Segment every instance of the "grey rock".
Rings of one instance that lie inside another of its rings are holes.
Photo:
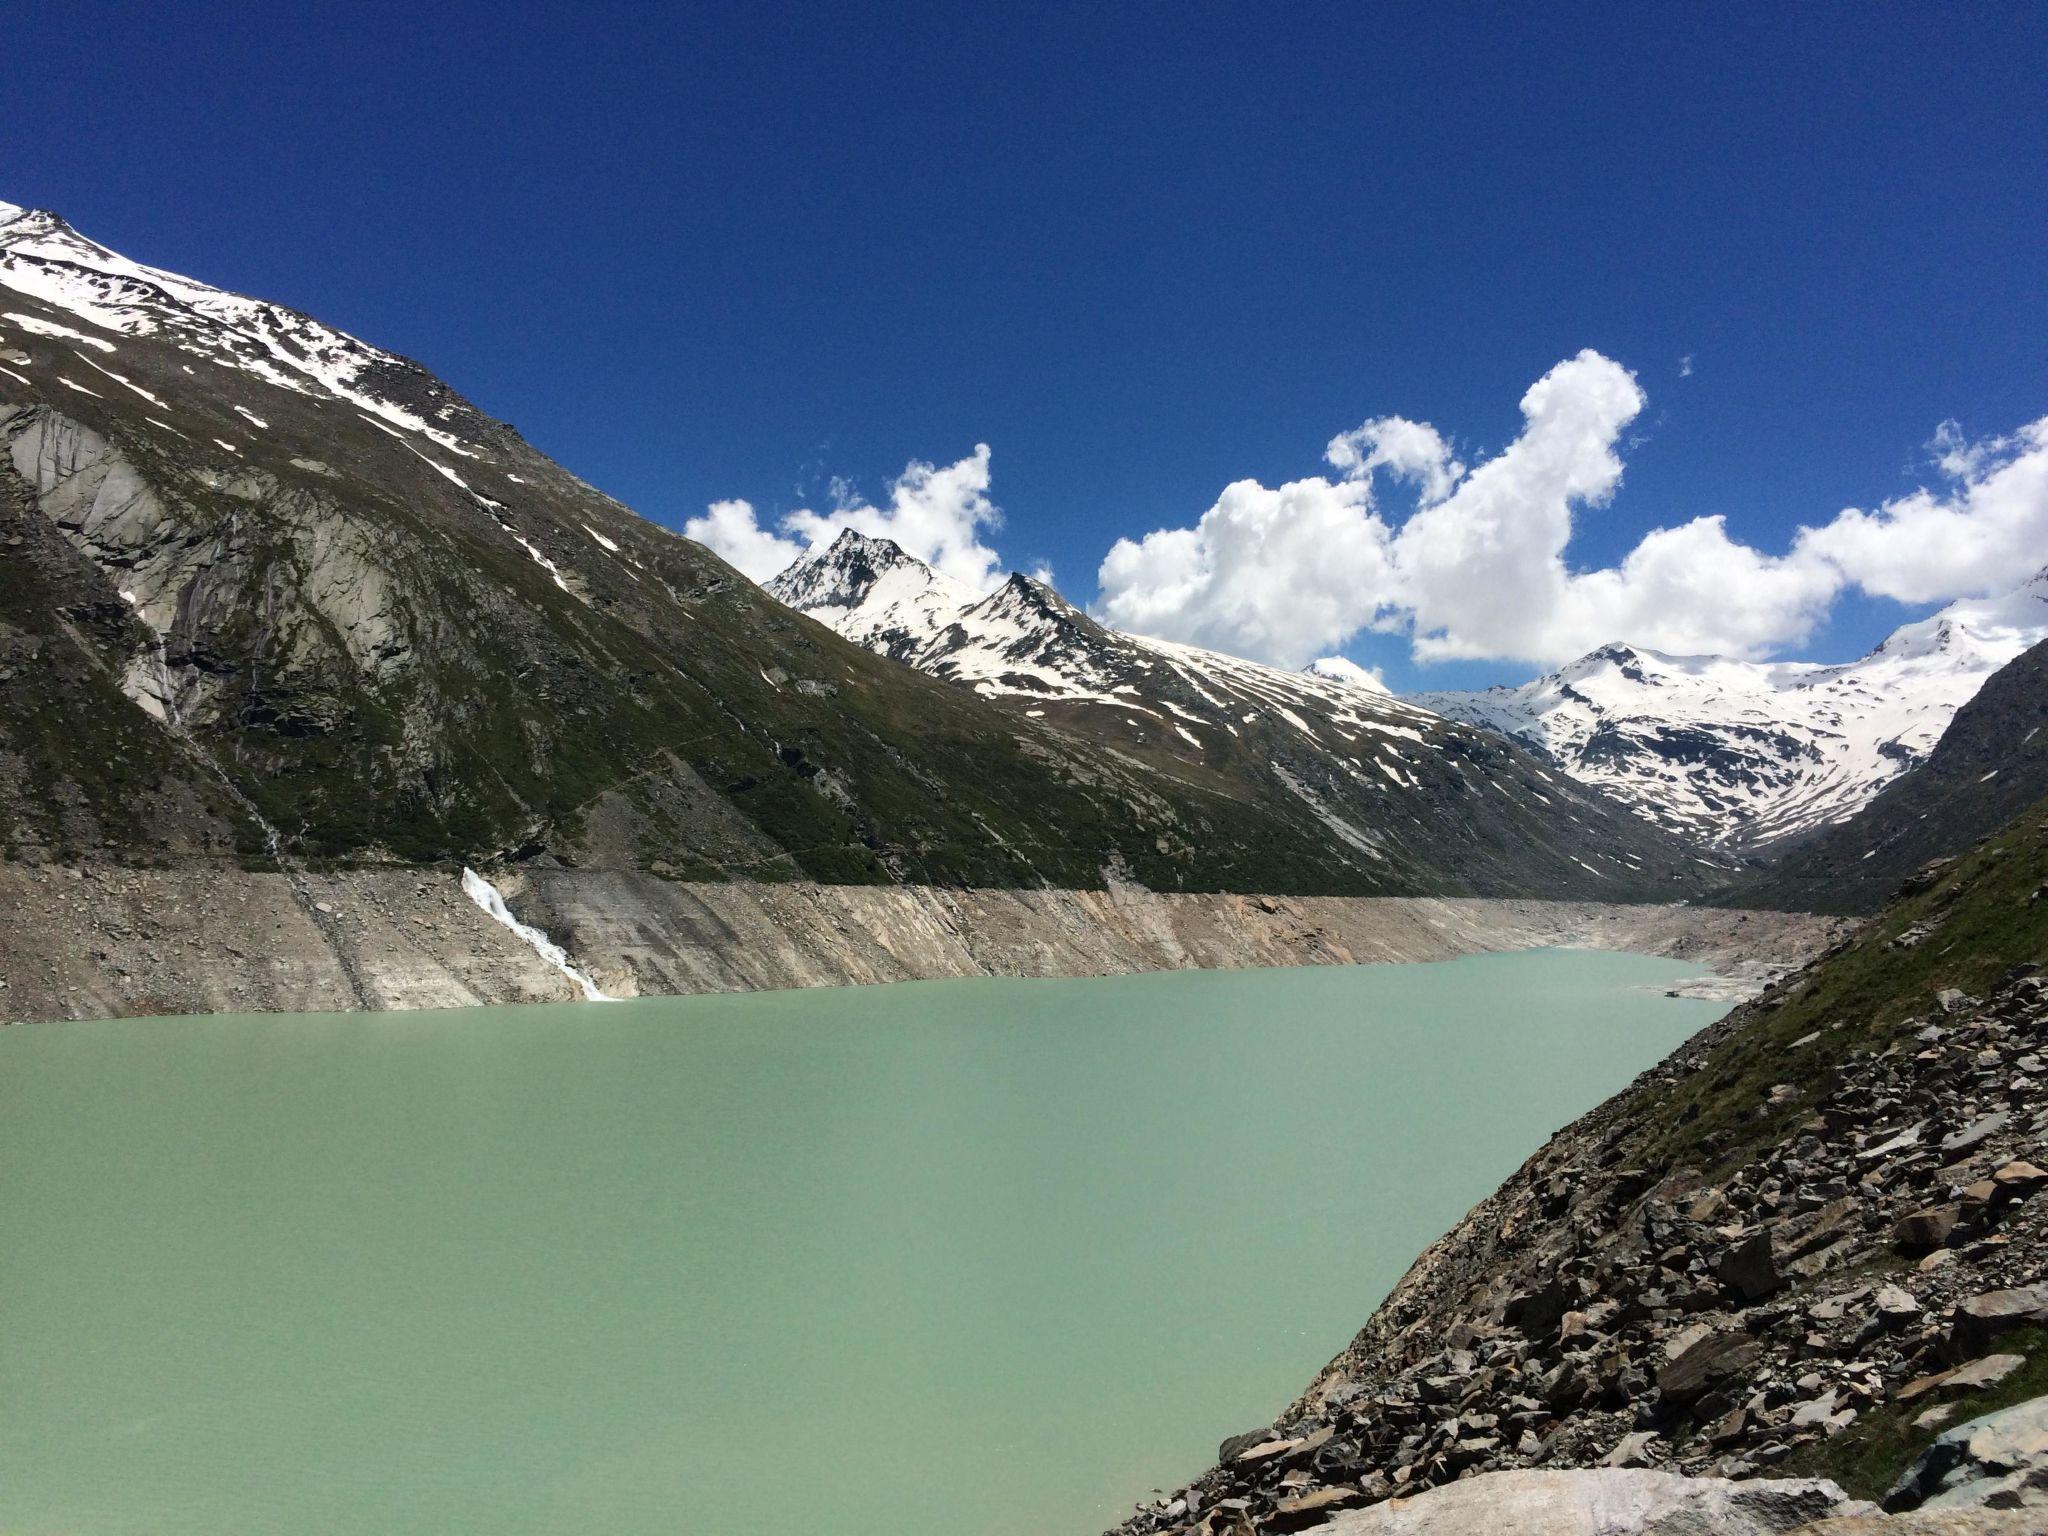
[[[2026,1365],[2026,1358],[2020,1354],[1994,1353],[1968,1363],[1949,1373],[1943,1385],[1948,1389],[1969,1390],[1982,1390],[1998,1384]]]
[[[1883,1506],[1889,1510],[1981,1508],[2048,1510],[2048,1397],[2042,1397],[1964,1423],[1940,1435],[1887,1494]],[[2040,1523],[2048,1529],[2048,1515]]]
[[[1940,1146],[1944,1153],[1953,1154],[1971,1150],[2004,1129],[2011,1122],[2009,1113],[2001,1111],[1980,1118],[1962,1130],[1944,1139]]]
[[[1893,1228],[1893,1242],[1907,1249],[1933,1249],[1944,1245],[1962,1219],[1962,1207],[1958,1204],[1951,1203],[1918,1210],[1900,1218]]]
[[[1775,1263],[1770,1230],[1765,1228],[1755,1231],[1726,1250],[1716,1266],[1716,1278],[1733,1290],[1746,1302],[1756,1302],[1782,1289],[1787,1282]]]
[[[1920,1305],[1913,1295],[1897,1285],[1886,1284],[1878,1289],[1874,1301],[1878,1316],[1889,1326],[1902,1326],[1918,1317],[1921,1311]]]
[[[1987,1293],[1969,1298],[1958,1304],[1952,1330],[1952,1342],[1963,1352],[1969,1352],[1976,1346],[2012,1328],[2028,1325],[2048,1324],[2048,1282]]]
[[[1850,1499],[1836,1484],[1823,1480],[1736,1480],[1687,1477],[1655,1470],[1614,1468],[1571,1471],[1514,1470],[1478,1475],[1406,1499],[1342,1514],[1318,1530],[1330,1536],[1781,1536],[1829,1515],[1875,1514],[1875,1506]]]
[[[1681,1403],[1701,1395],[1708,1387],[1748,1370],[1761,1355],[1761,1344],[1741,1328],[1701,1331],[1705,1325],[1697,1325],[1674,1341],[1668,1360],[1657,1372],[1656,1381],[1659,1390],[1668,1398]]]

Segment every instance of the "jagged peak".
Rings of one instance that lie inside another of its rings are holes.
[[[987,615],[1002,614],[1061,625],[1097,629],[1096,622],[1045,582],[1022,572],[1012,571],[1003,583],[972,606],[967,612]]]
[[[812,544],[766,584],[771,591],[803,590],[830,576],[871,582],[881,571],[901,566],[922,566],[891,539],[865,535],[846,527],[829,545]]]
[[[836,538],[821,552],[814,548],[809,558],[828,559],[858,553],[870,558],[894,561],[911,561],[915,559],[894,540],[885,536],[867,535],[852,527],[841,528]]]

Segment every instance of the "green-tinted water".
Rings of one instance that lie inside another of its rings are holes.
[[[1689,967],[1630,955],[1544,952],[1433,964],[1036,982],[963,982],[805,993],[395,1015],[225,1017],[22,1027],[0,1032],[0,1531],[44,1533],[218,1533],[1094,1532],[1148,1491],[1200,1469],[1223,1434],[1264,1422],[1344,1343],[1411,1258],[1566,1120],[1611,1092],[1720,1010],[1654,990]]]

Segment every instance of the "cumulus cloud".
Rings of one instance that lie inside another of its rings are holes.
[[[1395,415],[1367,421],[1361,427],[1333,438],[1326,449],[1326,460],[1353,480],[1369,480],[1375,471],[1384,468],[1394,477],[1412,483],[1425,503],[1444,499],[1466,470],[1454,457],[1451,447],[1434,427]]]
[[[1590,349],[1553,367],[1523,395],[1521,433],[1501,451],[1468,470],[1433,426],[1382,416],[1332,440],[1325,456],[1340,477],[1313,477],[1270,489],[1253,480],[1233,483],[1195,525],[1118,541],[1100,566],[1100,614],[1117,626],[1295,666],[1372,628],[1406,632],[1417,657],[1561,662],[1613,639],[1676,652],[1759,656],[1807,638],[1845,586],[1914,603],[2007,589],[2039,567],[2048,549],[2048,419],[2007,437],[1972,443],[1946,425],[1931,446],[1945,483],[1799,531],[1786,554],[1772,554],[1732,539],[1720,515],[1650,531],[1613,567],[1575,570],[1566,557],[1577,526],[1608,507],[1622,482],[1624,433],[1647,403],[1635,374]],[[1403,516],[1381,502],[1386,482],[1410,486],[1414,502]]]
[[[983,541],[983,534],[1001,525],[1001,512],[990,497],[990,448],[979,443],[971,455],[944,467],[913,460],[892,484],[886,506],[875,506],[860,498],[844,481],[833,482],[833,506],[824,513],[801,507],[764,527],[755,508],[743,499],[711,503],[705,515],[685,522],[684,535],[703,543],[755,581],[768,580],[813,546],[830,543],[844,529],[892,539],[907,552],[980,592],[994,586],[1002,573],[999,555]]]
[[[784,538],[760,525],[755,507],[743,498],[710,502],[705,515],[685,521],[684,535],[706,546],[756,582],[764,582],[783,569],[802,553],[806,545],[794,539]]]
[[[1372,620],[1396,580],[1388,556],[1388,527],[1373,509],[1369,482],[1312,477],[1271,489],[1249,479],[1229,485],[1196,527],[1155,531],[1140,540],[1118,539],[1098,572],[1101,615],[1114,626],[1296,667],[1338,644]]]
[[[1944,483],[1886,502],[1872,512],[1846,508],[1824,527],[1802,529],[1795,547],[1802,556],[1824,560],[1867,592],[1913,604],[1994,592],[2015,584],[2048,561],[2048,417],[2007,436],[1969,442],[1954,422],[1944,423],[1929,446]]]

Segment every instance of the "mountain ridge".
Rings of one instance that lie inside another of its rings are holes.
[[[1720,656],[1678,656],[1615,641],[1527,684],[1476,691],[1425,691],[1411,696],[1419,704],[1521,740],[1570,773],[1680,834],[1732,852],[1761,853],[1850,816],[1903,770],[1925,759],[1956,712],[1994,672],[2048,634],[2048,569],[2001,595],[1956,601],[1933,615],[1901,626],[1863,657],[1847,663],[1747,662]]]
[[[2040,642],[1992,675],[1958,711],[1927,758],[1894,779],[1854,815],[1801,842],[1767,870],[1737,884],[1722,901],[1811,912],[1864,913],[1876,911],[1890,893],[1930,865],[1962,853],[2048,791],[2048,641]]]
[[[1307,792],[1214,770],[1152,742],[1097,738],[897,664],[794,614],[702,547],[640,518],[562,469],[420,367],[291,310],[128,261],[47,214],[23,211],[0,222],[0,577],[10,608],[0,639],[0,859],[47,862],[86,857],[378,866],[545,865],[649,871],[664,878],[1087,889],[1127,880],[1154,889],[1349,894],[1549,894],[1613,900],[1694,895],[1709,881],[1681,850],[1593,803],[1496,805],[1453,838],[1416,835],[1406,822],[1364,827]],[[1537,766],[1475,736],[1461,750],[1536,781]],[[1156,735],[1170,710],[1140,719]]]
[[[1235,797],[1308,807],[1337,843],[1372,863],[1433,862],[1472,872],[1518,858],[1541,861],[1553,878],[1634,882],[1661,844],[1641,845],[1643,823],[1491,732],[1448,720],[1346,674],[1288,672],[1217,652],[1112,630],[1034,577],[1014,571],[987,593],[975,595],[887,539],[850,530],[807,552],[766,584],[767,591],[850,638],[1031,720],[1046,720],[1124,757],[1136,757]],[[1686,853],[1703,881],[1733,869],[1732,862]]]

